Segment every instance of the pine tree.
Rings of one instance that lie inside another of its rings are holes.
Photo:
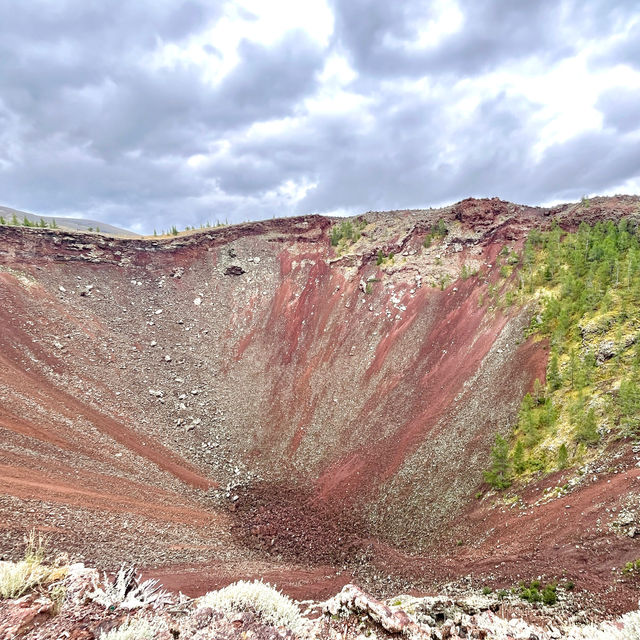
[[[544,400],[544,390],[538,378],[536,378],[534,382],[533,392],[533,396],[536,404],[541,404]]]
[[[512,457],[512,463],[513,469],[516,474],[522,474],[526,469],[526,464],[524,456],[524,446],[522,441],[518,441],[514,450]]]
[[[550,359],[548,368],[547,377],[547,384],[551,392],[559,389],[562,383],[561,374],[560,376],[558,361],[558,355],[556,351],[553,351]]]
[[[565,443],[562,443],[558,450],[557,465],[558,469],[562,469],[566,468],[568,460],[568,451]]]
[[[497,433],[494,446],[491,451],[492,466],[489,471],[484,472],[484,478],[493,488],[501,490],[509,487],[511,483],[509,478],[510,470],[508,444],[506,440],[499,434]]]
[[[576,440],[587,445],[588,446],[597,444],[600,438],[597,429],[597,421],[594,409],[590,408],[579,423],[576,432]]]

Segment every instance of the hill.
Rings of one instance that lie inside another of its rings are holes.
[[[98,231],[105,234],[117,237],[130,238],[140,237],[139,234],[108,224],[88,219],[63,217],[55,217],[30,213],[3,206],[0,206],[0,215],[8,222],[15,218],[22,224],[25,218],[30,222],[34,224],[38,224],[44,221],[48,227],[54,224],[60,229],[74,231]]]

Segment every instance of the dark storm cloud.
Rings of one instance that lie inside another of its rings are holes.
[[[599,73],[620,64],[638,68],[640,23],[636,3],[568,0],[457,2],[462,18],[460,27],[431,43],[420,40],[424,23],[437,18],[436,3],[371,0],[330,0],[335,30],[324,46],[303,31],[290,30],[266,45],[246,39],[239,41],[236,65],[215,85],[206,81],[200,62],[177,62],[170,66],[155,64],[154,55],[166,44],[182,45],[227,14],[257,25],[259,18],[231,1],[98,2],[79,0],[16,3],[0,0],[0,203],[45,213],[83,214],[126,226],[157,227],[341,209],[356,211],[429,205],[473,195],[537,202],[609,189],[640,174],[634,135],[640,125],[638,92],[632,87],[601,91],[596,106],[602,113],[604,127],[548,144],[538,152],[545,97],[493,84],[490,74],[504,72],[517,77],[524,88],[529,74],[541,73],[588,48],[588,63]],[[355,75],[343,89],[361,100],[361,108],[310,109],[308,100],[323,96],[322,69],[332,55],[348,59]],[[200,41],[199,50],[214,65],[223,60],[223,43]],[[286,184],[311,186],[303,199],[292,198]],[[273,128],[253,125],[280,119]]]

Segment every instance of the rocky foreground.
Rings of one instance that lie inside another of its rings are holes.
[[[203,640],[213,638],[254,639],[305,638],[330,639],[406,637],[416,639],[436,638],[440,640],[461,638],[541,640],[555,638],[630,640],[640,637],[640,612],[628,613],[617,620],[590,624],[577,624],[578,616],[569,614],[570,607],[520,604],[510,595],[504,596],[471,594],[463,597],[423,597],[401,596],[382,602],[371,597],[355,585],[346,585],[339,594],[323,602],[295,602],[263,582],[239,582],[196,599],[165,591],[154,581],[144,581],[131,569],[123,567],[112,579],[80,563],[63,568],[64,577],[18,598],[0,599],[0,640],[26,639],[111,640]],[[0,562],[0,577],[6,577],[17,564]]]

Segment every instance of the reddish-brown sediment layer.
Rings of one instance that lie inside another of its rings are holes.
[[[22,530],[32,525],[50,529],[57,544],[109,567],[122,554],[149,567],[178,564],[173,585],[193,580],[192,591],[264,570],[266,561],[282,582],[310,586],[315,581],[333,591],[342,578],[325,567],[338,564],[407,576],[416,585],[475,572],[512,579],[541,565],[547,573],[585,571],[605,592],[612,584],[610,564],[633,559],[631,544],[605,527],[593,534],[592,560],[587,567],[573,550],[588,526],[578,512],[601,519],[630,484],[603,476],[559,501],[525,511],[502,511],[474,501],[495,433],[508,429],[523,395],[546,370],[546,344],[522,338],[531,311],[526,307],[488,308],[488,286],[507,287],[494,263],[504,245],[519,249],[529,228],[556,221],[569,228],[587,216],[590,222],[636,214],[637,198],[593,199],[588,210],[573,204],[549,210],[517,206],[497,200],[468,200],[441,210],[365,214],[369,224],[356,248],[339,257],[328,239],[333,221],[318,216],[247,224],[162,240],[120,240],[94,235],[0,226],[0,553],[16,554]],[[426,250],[422,244],[427,231],[441,216],[449,224],[449,236]],[[394,263],[377,264],[378,251],[396,253]],[[454,535],[466,539],[461,547],[449,544]],[[463,264],[478,275],[461,278]],[[598,491],[611,497],[598,503]],[[225,578],[210,576],[212,566]]]

